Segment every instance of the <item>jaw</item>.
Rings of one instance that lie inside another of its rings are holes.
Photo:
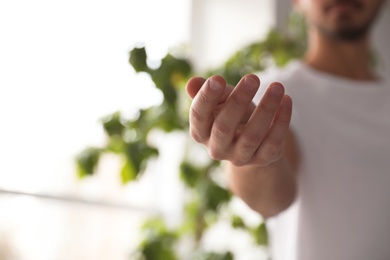
[[[359,41],[366,38],[383,4],[386,0],[322,0],[295,0],[296,7],[305,15],[310,26],[315,28],[326,37],[333,40],[350,42]]]

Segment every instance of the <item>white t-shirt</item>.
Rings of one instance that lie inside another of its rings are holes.
[[[258,102],[271,81],[278,81],[284,84],[287,93],[293,98],[293,112],[291,128],[296,136],[301,156],[301,162],[298,178],[298,196],[296,202],[288,209],[267,222],[270,231],[272,260],[390,260],[390,81],[383,80],[362,82],[339,77],[313,69],[301,62],[294,61],[282,69],[272,69],[259,76],[262,82],[261,87],[254,100]]]

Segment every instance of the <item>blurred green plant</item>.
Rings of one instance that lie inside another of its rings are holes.
[[[170,54],[166,55],[158,68],[152,68],[148,66],[148,57],[144,47],[131,49],[129,61],[136,72],[149,74],[155,85],[163,94],[163,102],[159,105],[140,110],[136,118],[128,119],[118,112],[103,118],[102,125],[107,136],[107,144],[103,147],[88,147],[78,155],[76,159],[78,174],[81,178],[89,175],[93,175],[102,155],[108,153],[116,154],[124,160],[120,173],[121,180],[125,184],[140,178],[145,171],[148,161],[159,155],[159,151],[148,142],[148,137],[151,131],[158,130],[167,133],[177,131],[187,134],[189,125],[188,118],[189,99],[186,95],[185,88],[186,81],[194,74],[190,61]],[[220,253],[212,252],[205,252],[201,247],[200,243],[206,231],[221,219],[230,219],[231,228],[245,230],[252,237],[254,242],[265,248],[268,244],[268,237],[265,224],[261,223],[255,227],[247,225],[243,219],[227,210],[227,206],[232,197],[231,193],[213,177],[220,168],[220,162],[211,160],[206,165],[198,166],[185,156],[180,165],[180,177],[186,188],[186,193],[190,194],[185,201],[183,223],[177,228],[168,228],[163,218],[154,218],[147,221],[142,229],[144,238],[140,243],[137,251],[132,254],[132,259],[157,260],[172,260],[181,259],[177,247],[184,238],[189,238],[193,246],[190,253],[186,254],[186,259],[197,260],[228,260],[233,259],[233,252]],[[262,71],[270,65],[282,66],[292,59],[299,58],[303,55],[306,45],[306,29],[301,17],[293,14],[289,20],[287,33],[281,33],[275,30],[271,30],[265,39],[254,43],[240,50],[233,55],[220,67],[201,74],[206,77],[215,74],[222,75],[230,85],[235,85],[244,74]],[[187,150],[194,149],[195,143],[190,141]]]

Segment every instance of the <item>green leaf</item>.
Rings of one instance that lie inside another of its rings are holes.
[[[269,239],[268,238],[268,232],[265,223],[261,223],[258,227],[252,230],[252,235],[254,238],[257,244],[265,246],[269,245],[268,244]]]
[[[158,241],[151,241],[143,248],[142,252],[143,256],[144,254],[145,260],[174,260],[178,259],[175,254],[174,249],[170,248],[169,247],[165,245],[164,241],[160,241],[156,240]]]
[[[231,223],[234,229],[235,228],[246,228],[246,226],[243,220],[240,216],[238,216],[236,215],[232,217],[232,223]]]
[[[169,82],[162,85],[161,84],[161,89],[163,93],[164,97],[164,102],[168,103],[171,107],[174,107],[176,104],[177,98],[178,96],[177,91],[174,86],[171,82]]]
[[[117,135],[121,136],[123,132],[124,128],[124,126],[121,122],[121,114],[118,112],[114,113],[114,114],[104,117],[102,120],[104,130],[108,136],[113,137],[111,136]]]
[[[126,161],[123,165],[120,174],[122,183],[125,184],[136,179],[137,173],[136,173],[134,168],[130,161],[126,160]]]
[[[152,79],[156,85],[162,92],[164,96],[164,102],[168,103],[170,107],[175,107],[178,95],[177,91],[178,91],[180,87],[180,83],[184,78],[188,78],[190,74],[192,69],[190,64],[187,60],[175,58],[175,57],[169,54],[161,60],[161,64],[159,68],[150,72]]]
[[[152,107],[148,109],[141,109],[137,118],[130,120],[125,123],[126,127],[131,129],[135,131],[135,135],[136,137],[135,139],[145,140],[148,134],[151,129],[156,127],[156,121],[158,118],[155,111],[157,109],[154,107]]]
[[[161,106],[157,107],[154,108],[149,111],[149,120],[154,117],[154,128],[158,128],[164,131],[165,132],[171,132],[175,130],[183,130],[185,126],[186,121],[181,118],[178,113],[178,110],[170,105],[164,102]]]
[[[201,209],[200,208],[200,202],[197,198],[193,197],[192,197],[190,201],[187,202],[184,206],[184,213],[183,224],[180,229],[181,234],[189,233],[194,234],[195,234],[196,227],[197,223],[197,216],[199,213]]]
[[[201,174],[200,169],[194,166],[189,162],[188,161],[184,161],[180,166],[180,176],[181,178],[188,187],[190,187],[194,188],[196,185],[199,179]]]
[[[124,152],[128,161],[130,162],[134,169],[135,175],[136,176],[141,172],[143,171],[146,165],[146,163],[150,158],[150,157],[158,155],[158,150],[149,146],[145,142],[141,140],[142,141],[137,141],[125,144]]]
[[[149,239],[145,242],[141,251],[146,260],[177,260],[178,258],[175,253],[175,251],[173,246],[174,242],[172,237],[168,235],[161,235],[160,237]]]
[[[77,155],[76,158],[77,171],[79,178],[82,178],[88,175],[92,175],[95,172],[102,150],[98,148],[90,147],[84,150]]]
[[[152,218],[145,223],[143,227],[144,235],[144,240],[140,243],[138,251],[141,253],[145,260],[177,260],[178,258],[175,252],[175,246],[177,242],[178,237],[176,233],[168,230],[165,224],[161,218]]]
[[[230,252],[223,253],[207,252],[201,252],[203,253],[198,253],[191,257],[191,260],[233,260],[233,254]]]
[[[124,141],[122,137],[123,136],[114,135],[109,138],[108,143],[106,148],[107,150],[108,151],[119,154],[123,153]]]
[[[135,48],[131,51],[129,55],[130,55],[129,61],[132,66],[135,70],[137,72],[147,72],[149,69],[147,65],[147,57],[146,52],[144,47],[140,48]]]
[[[211,181],[207,185],[204,199],[206,204],[207,209],[213,211],[217,211],[222,204],[224,204],[230,200],[231,196],[231,194],[227,189],[223,188]]]

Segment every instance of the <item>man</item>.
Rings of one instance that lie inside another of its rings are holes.
[[[262,86],[259,91],[260,80],[254,75],[246,75],[233,90],[220,76],[212,76],[208,80],[198,77],[192,78],[187,84],[187,92],[193,100],[190,115],[190,132],[194,140],[205,145],[213,159],[226,161],[226,171],[230,189],[266,219],[271,229],[273,259],[325,260],[334,259],[390,259],[390,84],[377,76],[370,66],[370,29],[386,0],[295,0],[296,7],[304,14],[309,26],[309,42],[306,54],[302,61],[294,61],[284,68],[266,73],[264,79],[274,81],[267,89],[262,76]],[[285,237],[291,235],[293,239],[289,241]],[[294,216],[297,220],[297,224],[293,222]]]

